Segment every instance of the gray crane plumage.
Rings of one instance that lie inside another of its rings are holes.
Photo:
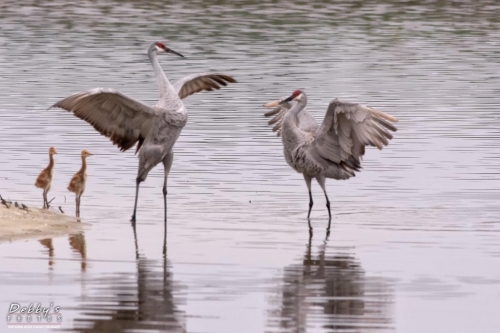
[[[341,180],[355,176],[355,172],[360,171],[362,158],[365,152],[365,146],[370,145],[381,149],[388,144],[393,137],[390,131],[397,131],[396,127],[390,122],[398,122],[396,118],[382,112],[360,104],[348,103],[335,99],[329,105],[324,119],[321,125],[317,123],[310,113],[305,109],[307,102],[307,96],[303,91],[297,90],[289,97],[263,105],[274,110],[265,113],[265,117],[274,117],[267,124],[274,125],[273,129],[282,140],[285,159],[292,168],[303,175],[307,185],[310,197],[308,219],[313,205],[311,189],[311,182],[313,178],[317,180],[326,197],[329,216],[331,218],[330,204],[325,186],[326,178],[331,178]]]
[[[148,174],[154,166],[162,162],[165,168],[164,187],[163,185],[165,224],[166,222],[166,208],[167,180],[173,159],[172,149],[188,119],[188,114],[181,99],[200,91],[213,91],[236,81],[231,76],[215,73],[206,73],[190,75],[180,80],[172,86],[162,69],[157,58],[158,53],[170,53],[183,57],[182,55],[168,48],[163,43],[157,42],[151,45],[148,50],[148,56],[152,64],[155,75],[157,79],[160,98],[156,105],[150,106],[127,96],[113,89],[97,88],[74,94],[52,105],[66,110],[89,123],[101,134],[107,137],[124,152],[137,144],[137,152],[139,156],[139,164],[136,182],[136,191],[134,209],[132,221],[136,219],[139,184],[146,179]]]

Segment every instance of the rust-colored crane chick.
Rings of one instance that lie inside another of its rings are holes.
[[[49,204],[47,200],[47,194],[50,189],[53,176],[54,159],[53,155],[58,153],[54,147],[49,147],[49,165],[43,170],[41,172],[37,178],[35,184],[37,188],[43,188],[43,209],[49,209]]]
[[[85,190],[85,186],[87,177],[86,170],[87,166],[86,159],[89,156],[94,155],[86,150],[82,150],[81,154],[82,164],[80,169],[72,178],[68,186],[68,191],[76,193],[76,217],[80,217],[80,201],[81,197]]]

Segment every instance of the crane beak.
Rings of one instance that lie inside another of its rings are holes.
[[[185,57],[181,54],[171,49],[167,48],[165,48],[165,52],[173,54],[184,58]]]
[[[280,103],[280,100],[275,100],[277,101],[270,102],[263,105],[263,107],[268,108],[273,108],[277,107]]]
[[[294,97],[292,94],[291,96],[285,99],[280,102],[279,101],[279,105],[281,105],[290,101],[294,99]]]

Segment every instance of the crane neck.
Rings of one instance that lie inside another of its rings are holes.
[[[302,100],[298,102],[291,108],[287,114],[287,116],[292,117],[293,119],[305,108],[307,103],[307,99],[303,98]]]
[[[300,131],[300,129],[298,125],[297,117],[300,112],[303,111],[307,103],[307,98],[306,100],[305,98],[300,101],[296,102],[286,114],[284,117],[282,124],[282,131],[286,132],[289,131],[295,132],[296,130]],[[282,135],[286,135],[283,132]]]
[[[163,99],[167,98],[173,95],[177,96],[177,94],[171,83],[170,83],[163,70],[158,60],[157,52],[153,50],[148,51],[148,56],[152,65],[158,83],[158,87],[160,94],[160,98]]]
[[[82,165],[78,173],[83,174],[86,172],[87,165],[86,161],[86,157],[85,156],[81,156],[82,161]]]
[[[54,161],[53,154],[49,154],[49,162],[48,169],[51,170],[53,169],[54,165]]]

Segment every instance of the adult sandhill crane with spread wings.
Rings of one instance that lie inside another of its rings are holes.
[[[358,104],[342,102],[335,98],[329,105],[323,122],[320,126],[306,109],[307,97],[304,91],[295,90],[290,97],[268,103],[263,107],[276,108],[266,113],[266,117],[275,117],[269,121],[269,125],[276,124],[273,129],[282,139],[285,158],[288,164],[296,171],[303,174],[309,193],[309,218],[313,204],[311,189],[312,178],[316,179],[325,194],[329,217],[331,218],[330,202],[326,190],[325,184],[326,178],[342,180],[355,176],[355,172],[360,170],[362,157],[365,152],[365,146],[370,145],[381,149],[389,143],[393,136],[390,132],[398,130],[390,122],[397,122],[397,119],[389,115],[366,106]]]
[[[166,203],[167,187],[167,179],[173,160],[173,154],[172,149],[188,119],[187,111],[181,99],[202,90],[211,91],[236,82],[234,78],[223,74],[211,73],[194,74],[183,78],[173,85],[168,80],[160,65],[157,57],[158,53],[170,53],[182,57],[182,55],[167,47],[162,42],[155,42],[148,48],[148,55],[158,82],[160,98],[156,105],[150,106],[112,89],[97,88],[74,94],[56,103],[51,107],[58,107],[71,112],[76,116],[88,122],[101,134],[109,138],[122,151],[126,151],[138,143],[136,151],[139,155],[139,164],[136,185],[135,201],[132,221],[136,221],[136,215],[139,187],[140,183],[146,179],[148,174],[153,167],[162,162],[165,170],[163,187],[165,224],[167,209]]]

